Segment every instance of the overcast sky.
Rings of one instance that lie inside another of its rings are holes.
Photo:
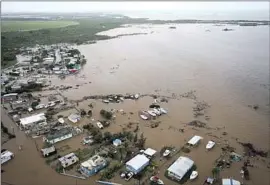
[[[118,11],[123,11],[152,10],[192,10],[211,11],[248,10],[254,10],[269,11],[269,2],[2,2],[2,13],[23,12],[84,12],[107,11],[113,12]]]

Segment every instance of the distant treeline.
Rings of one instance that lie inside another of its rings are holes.
[[[69,20],[66,18],[70,17],[69,21],[70,20],[79,22],[79,24],[60,28],[54,28],[38,30],[27,31],[7,32],[2,32],[1,41],[2,41],[1,58],[2,63],[6,63],[9,61],[14,61],[19,51],[18,49],[22,47],[29,47],[33,46],[37,44],[42,45],[47,45],[59,43],[67,43],[82,44],[86,42],[95,43],[93,42],[97,40],[101,40],[110,39],[115,37],[96,35],[96,33],[119,27],[124,24],[157,24],[180,23],[190,23],[229,24],[237,24],[247,22],[251,22],[258,23],[262,25],[269,25],[269,21],[258,21],[236,20],[169,20],[171,21],[163,20],[150,20],[143,18],[134,19],[123,16],[120,18],[115,18],[116,15],[105,16],[101,16],[97,14],[86,14],[84,18],[77,18],[85,14],[77,14],[73,15],[67,14],[62,16],[62,20]],[[21,20],[39,20],[42,18],[17,18],[7,18],[7,17],[1,20],[12,20],[16,21]],[[56,15],[49,16],[51,18],[59,17],[59,14],[54,14]],[[44,16],[47,16],[45,13]]]

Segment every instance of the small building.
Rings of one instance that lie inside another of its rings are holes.
[[[97,173],[101,170],[106,167],[108,163],[107,163],[106,159],[98,155],[95,155],[93,156],[89,159],[86,161],[82,163],[81,162],[80,169],[81,173],[88,177],[93,175]]]
[[[22,100],[18,101],[15,101],[10,103],[10,105],[12,109],[27,109],[29,107],[29,103],[25,101],[20,101]]]
[[[54,144],[61,141],[71,138],[73,136],[72,132],[70,128],[63,128],[63,129],[50,132],[47,136],[43,138],[43,140],[51,144]]]
[[[15,85],[17,84],[11,86],[11,90],[14,91],[21,90],[21,85]]]
[[[47,120],[44,113],[40,113],[40,114],[33,115],[28,117],[22,118],[20,120],[20,124],[24,129],[28,129],[33,126],[38,125],[43,125],[41,126],[47,125],[47,121],[46,123]]]
[[[80,115],[76,114],[70,114],[72,115],[68,116],[68,118],[72,123],[76,123],[81,119]]]
[[[231,179],[222,179],[222,185],[240,185],[242,184],[238,181],[230,178]]]
[[[150,160],[144,155],[140,154],[137,155],[126,163],[126,169],[129,171],[135,173],[133,174],[137,174],[142,171],[145,167],[149,165]]]
[[[62,167],[65,168],[70,166],[78,162],[79,160],[79,158],[73,153],[69,153],[71,154],[68,154],[58,159],[60,162]]]
[[[191,138],[188,142],[189,145],[194,146],[198,144],[202,138],[203,137],[199,136],[195,135],[195,136]]]
[[[42,149],[41,150],[43,157],[47,157],[57,153],[56,148],[53,146],[50,147]]]
[[[194,161],[193,161],[190,159],[189,158],[180,156],[167,170],[168,177],[169,177],[175,180],[180,181],[185,175],[192,167],[194,165]]]
[[[113,145],[117,147],[118,146],[122,144],[122,141],[120,139],[117,139],[113,140]]]
[[[155,155],[157,151],[153,149],[149,148],[144,151],[144,155],[146,155],[146,156],[151,158]]]
[[[1,97],[2,102],[5,103],[17,100],[18,98],[18,93],[9,93],[11,94],[6,94]]]

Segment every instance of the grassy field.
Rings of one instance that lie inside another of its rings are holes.
[[[73,21],[2,21],[2,25],[1,26],[2,32],[21,31],[26,31],[43,29],[58,28],[64,27],[72,25],[76,25],[80,23]]]

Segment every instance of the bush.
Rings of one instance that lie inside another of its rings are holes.
[[[83,125],[83,129],[90,130],[90,125],[88,123],[87,125]]]
[[[100,111],[100,113],[102,116],[103,117],[109,120],[110,119],[112,118],[113,114],[110,112],[103,109]]]
[[[183,147],[182,150],[184,153],[189,153],[190,151],[190,149],[185,147]]]

